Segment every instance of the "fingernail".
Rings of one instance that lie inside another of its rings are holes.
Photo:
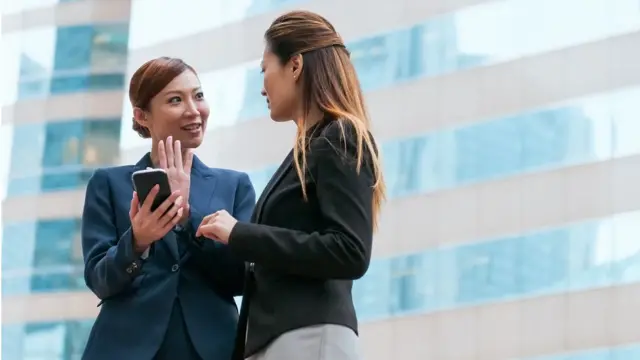
[[[177,213],[178,216],[181,217],[183,212],[183,210],[184,209],[180,208]]]
[[[176,199],[175,203],[178,207],[179,206],[181,205],[183,201],[183,197],[181,196],[180,196]],[[180,211],[182,210],[181,208]]]

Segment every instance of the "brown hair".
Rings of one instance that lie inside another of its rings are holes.
[[[268,47],[285,65],[293,56],[302,55],[303,59],[302,77],[304,115],[308,114],[312,106],[316,106],[327,116],[337,122],[338,118],[344,138],[344,128],[342,121],[346,122],[353,128],[356,135],[357,153],[357,168],[359,172],[363,162],[363,151],[368,151],[371,159],[375,179],[373,199],[374,229],[377,228],[379,212],[385,197],[385,187],[380,160],[376,149],[375,142],[370,133],[370,120],[366,111],[361,87],[347,49],[333,26],[323,16],[307,11],[291,11],[277,18],[265,33],[265,39]],[[295,168],[303,188],[303,198],[307,198],[305,183],[307,140],[304,119],[300,119],[294,149]]]
[[[130,81],[129,92],[129,98],[132,106],[147,111],[150,101],[159,93],[174,79],[185,71],[189,70],[196,73],[192,67],[179,58],[164,57],[160,57],[149,61],[139,67],[133,75]],[[150,138],[151,134],[147,128],[141,125],[134,119],[132,127],[142,138]]]

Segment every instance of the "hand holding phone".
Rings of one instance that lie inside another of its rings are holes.
[[[162,170],[153,169],[139,171],[133,174],[132,178],[135,190],[131,203],[130,216],[135,248],[138,253],[143,253],[151,244],[165,236],[180,220],[184,211],[183,206],[184,200],[179,191],[171,192],[166,177]]]

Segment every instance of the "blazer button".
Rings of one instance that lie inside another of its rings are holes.
[[[171,269],[173,273],[174,272],[177,272],[179,270],[179,266],[178,264],[174,264]]]

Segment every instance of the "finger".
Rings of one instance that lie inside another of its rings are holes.
[[[158,155],[161,169],[167,169],[167,156],[164,141],[160,140],[158,144]]]
[[[139,202],[138,197],[136,192],[134,190],[130,206],[130,210],[129,215],[130,213],[130,219],[132,219],[136,216],[140,209],[139,208]]]
[[[202,224],[206,224],[209,223],[215,219],[219,214],[220,213],[216,212],[215,213],[208,215],[203,218]]]
[[[173,168],[175,165],[175,157],[173,145],[173,140],[172,136],[168,136],[166,142],[166,152],[167,168]]]
[[[175,140],[173,148],[174,148],[174,161],[175,167],[179,169],[183,169],[183,163],[182,156],[181,143],[179,140]]]
[[[203,225],[198,228],[196,237],[197,236],[202,236],[213,239],[217,239],[216,232],[217,234],[218,225],[216,224],[206,224],[208,225]]]
[[[178,221],[184,212],[184,208],[180,205],[182,202],[182,197],[179,197],[173,205],[165,212],[163,214],[158,221],[159,224],[161,224],[161,227],[165,227],[173,223],[177,213],[181,213],[178,219]]]
[[[179,208],[173,217],[164,225],[163,229],[163,233],[167,233],[179,223],[183,214],[183,208]]]
[[[159,191],[159,185],[154,185],[154,186],[150,191],[145,199],[145,200],[140,210],[143,214],[147,214],[151,213],[151,208],[156,197]]]
[[[190,174],[191,172],[192,165],[193,163],[194,153],[193,149],[187,149],[184,156],[184,164],[183,168],[185,172],[185,173]]]
[[[179,190],[177,190],[173,192],[172,191],[171,195],[160,204],[157,209],[155,209],[153,214],[153,218],[157,220],[161,219],[165,214],[165,213],[171,209],[171,207],[176,206],[181,207],[183,200]]]

